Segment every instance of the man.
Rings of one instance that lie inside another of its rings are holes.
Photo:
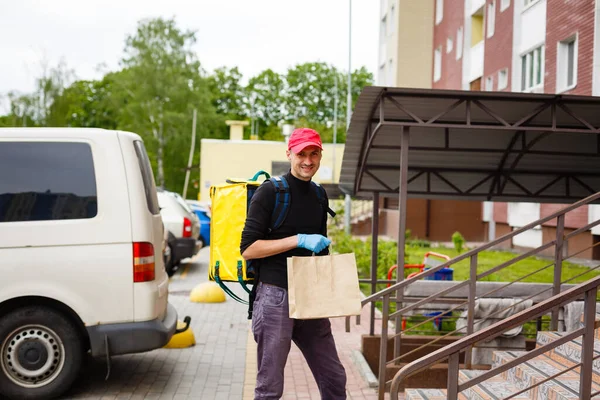
[[[322,156],[322,144],[318,132],[307,128],[295,129],[289,139],[287,154],[290,163],[290,170],[285,176],[290,188],[290,208],[287,216],[280,228],[270,231],[271,217],[275,203],[275,186],[270,182],[264,183],[256,191],[252,198],[241,240],[241,252],[244,259],[258,261],[258,283],[253,307],[252,328],[257,347],[258,368],[255,399],[279,399],[283,395],[284,369],[292,340],[302,352],[316,380],[322,399],[345,399],[346,374],[337,353],[329,319],[297,320],[289,318],[287,287],[287,257],[296,256],[326,255],[330,241],[326,236],[326,210],[321,203],[311,180],[318,170]]]

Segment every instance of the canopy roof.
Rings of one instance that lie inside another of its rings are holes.
[[[400,188],[400,157],[403,137],[409,142],[407,158],[407,193],[409,197],[476,200],[549,202],[570,202],[600,191],[600,98],[560,95],[372,87],[366,87],[361,94],[355,107],[346,141],[339,186],[346,194],[359,195],[375,192],[390,196],[397,196]]]

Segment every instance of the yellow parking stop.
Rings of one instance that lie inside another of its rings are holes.
[[[190,296],[190,301],[200,303],[215,303],[224,302],[226,299],[224,291],[221,289],[217,283],[208,281],[210,282],[204,282],[198,285],[191,291]]]
[[[189,325],[186,329],[173,335],[171,339],[163,348],[185,348],[193,346],[196,344],[194,334],[190,326]],[[178,330],[185,328],[187,324],[182,321],[178,321],[177,326]]]

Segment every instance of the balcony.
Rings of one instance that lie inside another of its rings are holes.
[[[469,78],[469,83],[476,79],[483,75],[484,59],[484,42],[483,40],[471,47],[470,52]]]

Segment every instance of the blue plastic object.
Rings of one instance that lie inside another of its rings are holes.
[[[453,269],[451,268],[442,268],[441,270],[437,271],[432,275],[425,277],[424,280],[435,280],[452,281],[453,279]],[[427,270],[428,268],[424,269]]]
[[[440,316],[439,318],[435,318],[433,321],[434,328],[438,331],[441,331],[442,325],[442,316],[443,312],[431,312],[429,313],[424,313],[423,315],[428,319],[432,317]]]
[[[200,222],[200,235],[199,239],[203,241],[203,246],[210,246],[210,229],[211,219],[208,214],[208,210],[204,207],[191,204],[190,206],[193,211],[197,216]]]

